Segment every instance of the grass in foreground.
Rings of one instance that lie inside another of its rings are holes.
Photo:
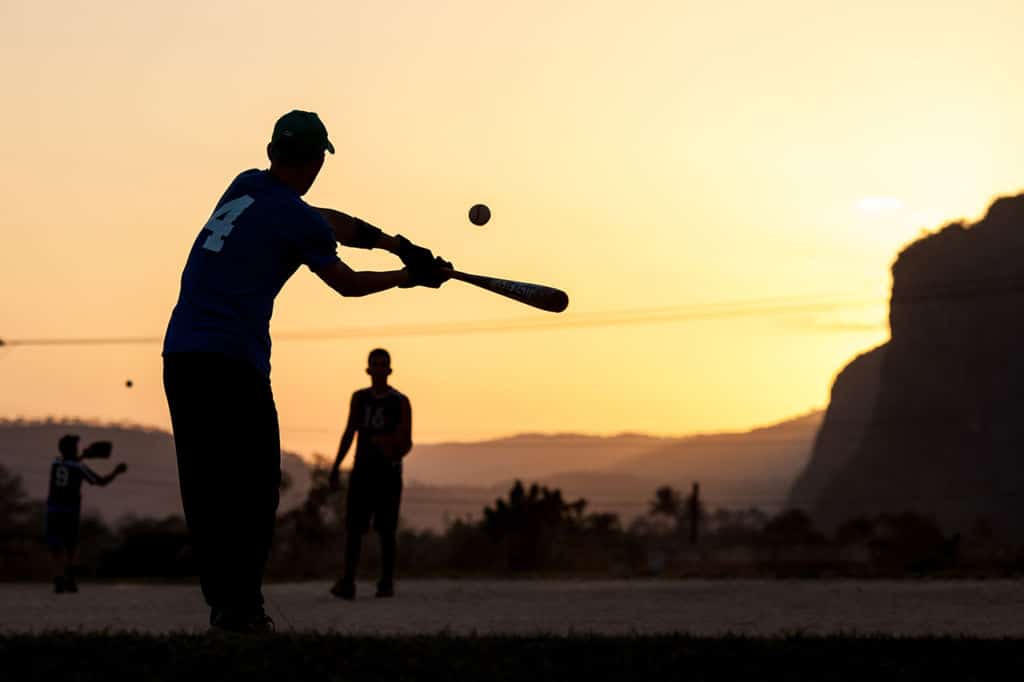
[[[53,632],[35,635],[0,635],[0,678],[7,680],[109,680],[197,682],[208,680],[468,680],[474,682],[489,680],[584,680],[647,681],[664,680],[800,680],[827,681],[1001,680],[1024,679],[1024,640],[1009,639],[856,637],[813,637],[798,635],[780,638],[660,636],[650,637],[515,637],[477,636],[347,637],[338,635],[286,634],[256,638],[215,635],[148,636],[131,634],[83,634]]]

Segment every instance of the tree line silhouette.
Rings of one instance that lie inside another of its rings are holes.
[[[745,576],[830,577],[900,577],[916,575],[1014,575],[1024,572],[1024,548],[1000,543],[982,519],[969,533],[946,536],[933,520],[911,512],[853,519],[841,525],[833,537],[826,537],[803,510],[791,509],[772,516],[755,508],[706,510],[696,485],[688,496],[667,485],[654,491],[647,512],[624,526],[618,514],[589,512],[585,499],[567,500],[560,490],[516,482],[506,495],[484,508],[479,519],[456,519],[441,533],[402,527],[399,536],[398,571],[400,576],[461,576],[712,577]],[[111,527],[96,516],[85,515],[81,527],[80,575],[99,579],[192,580],[196,570],[184,520],[176,515],[163,519],[125,517]],[[312,468],[310,489],[303,503],[280,514],[267,575],[276,580],[331,579],[339,572],[344,544],[344,488],[333,492],[328,485],[328,467],[322,461]],[[29,499],[19,478],[0,466],[0,580],[49,580],[50,567],[42,535],[44,503]],[[379,559],[375,543],[367,543],[363,575],[374,575]]]

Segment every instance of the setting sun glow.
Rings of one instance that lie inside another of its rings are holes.
[[[825,406],[834,375],[855,355],[884,341],[890,266],[900,247],[949,220],[978,218],[992,197],[1024,188],[1024,102],[1017,66],[1024,63],[1024,6],[1017,2],[836,4],[794,0],[771,3],[585,2],[304,3],[298,13],[269,2],[49,3],[9,0],[0,7],[0,72],[8,96],[0,121],[6,133],[3,167],[0,340],[142,337],[139,344],[0,347],[0,417],[70,416],[169,427],[158,339],[163,335],[189,247],[226,185],[243,169],[266,166],[265,147],[276,117],[294,107],[319,112],[336,147],[306,200],[334,207],[421,242],[465,271],[549,284],[567,290],[571,306],[558,318],[453,281],[438,291],[403,290],[343,301],[304,268],[287,284],[275,307],[273,378],[286,449],[333,453],[352,391],[367,384],[366,352],[381,345],[393,353],[393,383],[413,399],[417,442],[543,432],[678,434],[753,427]],[[341,249],[341,258],[358,269],[399,267],[390,255]],[[471,225],[466,211],[479,202],[493,211],[486,227]],[[651,320],[655,308],[678,311]]]

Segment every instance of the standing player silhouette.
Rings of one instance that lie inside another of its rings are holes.
[[[339,468],[357,432],[358,438],[355,459],[349,480],[346,504],[346,540],[343,575],[331,589],[331,594],[350,601],[355,598],[355,582],[363,535],[369,530],[371,520],[380,540],[381,570],[376,597],[394,597],[394,572],[396,556],[396,538],[402,487],[402,460],[412,448],[411,431],[412,414],[409,399],[387,383],[392,372],[389,352],[378,347],[369,353],[367,371],[372,381],[371,386],[353,393],[346,427],[341,439],[337,456],[330,473],[329,483],[332,490],[339,487]]]
[[[192,246],[182,277],[179,298],[171,316],[164,343],[164,383],[174,433],[183,506],[199,565],[201,588],[210,609],[210,623],[213,628],[244,633],[273,631],[273,623],[263,610],[262,576],[270,548],[279,498],[280,472],[280,441],[277,414],[271,389],[269,324],[275,297],[294,272],[304,264],[341,296],[364,296],[397,287],[439,287],[449,278],[451,264],[400,236],[387,236],[379,228],[335,210],[313,208],[302,200],[323,166],[326,152],[335,153],[322,121],[313,112],[291,111],[277,120],[267,149],[270,169],[244,171],[230,184]],[[357,248],[382,248],[398,255],[406,268],[383,272],[355,272],[337,257],[336,243]]]
[[[73,570],[75,557],[78,546],[81,503],[81,485],[83,481],[92,485],[105,486],[128,469],[125,463],[119,463],[109,475],[101,476],[81,462],[78,450],[79,437],[71,434],[62,437],[58,443],[59,456],[51,463],[46,511],[46,538],[52,554],[55,567],[54,589],[56,593],[76,593],[78,589]]]

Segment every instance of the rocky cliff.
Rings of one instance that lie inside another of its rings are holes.
[[[883,345],[855,358],[837,375],[832,388],[829,405],[813,444],[812,455],[804,469],[796,478],[785,506],[806,509],[812,507],[826,487],[845,467],[859,449],[873,414],[879,391],[881,376],[881,368],[887,346]]]
[[[1024,195],[996,200],[982,220],[972,225],[954,223],[909,245],[894,262],[890,317],[891,339],[883,352],[859,357],[838,377],[830,409],[810,462],[791,494],[791,502],[808,504],[816,520],[827,529],[853,516],[910,510],[934,516],[948,531],[965,531],[984,518],[1003,536],[1024,539],[1024,352]],[[860,398],[840,387],[846,378],[855,378],[862,388]],[[872,361],[880,369],[876,395],[870,395]],[[858,425],[864,425],[858,443]]]

